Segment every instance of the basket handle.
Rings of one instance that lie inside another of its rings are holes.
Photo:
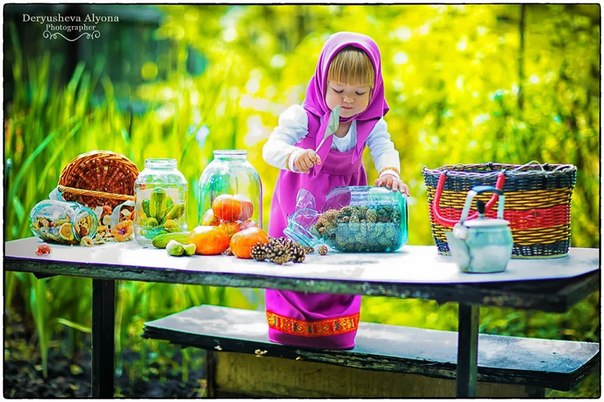
[[[446,172],[442,172],[440,176],[436,187],[434,199],[431,208],[434,218],[437,222],[444,226],[452,227],[459,221],[446,218],[441,215],[440,208],[440,202],[446,179]],[[495,188],[502,191],[505,183],[505,171],[501,171],[497,176]],[[485,212],[490,210],[500,196],[495,192],[485,206]],[[467,217],[467,220],[478,217],[478,212],[474,212]]]

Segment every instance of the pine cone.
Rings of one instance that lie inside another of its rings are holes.
[[[291,256],[294,263],[302,263],[305,259],[306,252],[302,246],[298,244],[295,244],[290,251]]]
[[[325,245],[320,245],[319,247],[318,245],[317,252],[321,255],[326,255],[328,252],[328,247]]]
[[[269,244],[266,248],[266,255],[265,259],[270,260],[271,260],[275,257],[276,253],[275,254],[275,249],[274,245],[270,245],[270,242]]]
[[[281,264],[285,263],[291,260],[291,256],[289,252],[289,247],[284,245],[285,243],[284,238],[270,238],[267,249],[266,259],[274,263]]]
[[[273,262],[273,263],[281,265],[291,261],[291,255],[290,255],[287,253],[283,254],[281,254],[274,257],[269,261]]]
[[[376,222],[377,218],[377,213],[375,209],[368,209],[366,213],[366,220],[371,223],[372,223]]]
[[[273,246],[272,250],[267,254],[267,257],[271,262],[279,264],[283,264],[288,262],[292,259],[291,255],[284,247],[279,245],[280,246]]]
[[[280,237],[275,240],[279,243],[279,244],[287,249],[288,249],[292,247],[297,244],[296,242],[286,237]]]
[[[268,250],[266,245],[262,244],[257,244],[251,247],[250,253],[252,258],[257,261],[263,261],[267,258]]]

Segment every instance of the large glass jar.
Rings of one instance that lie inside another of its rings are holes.
[[[170,232],[187,231],[186,210],[187,182],[184,176],[177,168],[176,158],[152,158],[145,160],[144,168],[134,183],[135,197],[135,211],[134,230],[136,242],[144,246],[152,245],[152,239],[158,235]]]
[[[262,184],[259,174],[247,159],[247,150],[217,150],[213,152],[214,158],[203,171],[199,180],[199,225],[225,225],[228,229],[230,224],[235,226],[234,230],[252,226],[262,227]]]
[[[309,230],[322,241],[332,248],[344,252],[392,252],[397,250],[408,241],[408,218],[406,198],[400,192],[396,192],[383,187],[361,186],[347,186],[335,188],[328,193],[322,212]]]
[[[80,243],[81,239],[86,236],[93,238],[96,234],[98,226],[98,219],[94,211],[85,206],[75,202],[71,202],[54,200],[45,200],[36,204],[32,209],[30,213],[30,227],[34,235],[42,240],[55,242],[65,244],[76,244]]]

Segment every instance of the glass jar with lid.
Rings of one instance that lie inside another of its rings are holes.
[[[359,186],[343,186],[335,188],[328,193],[322,210],[317,209],[314,197],[311,193],[303,189],[298,192],[295,211],[288,219],[288,225],[283,232],[286,236],[306,246],[314,247],[318,245],[325,244],[336,250],[344,252],[394,252],[408,241],[408,223],[407,200],[400,192],[395,192],[383,187]]]
[[[259,174],[253,166],[247,159],[247,150],[215,150],[213,154],[214,158],[203,171],[199,180],[199,225],[205,225],[236,224],[236,230],[251,226],[262,227],[262,184]]]
[[[82,239],[87,236],[92,239],[96,234],[98,226],[98,218],[94,211],[84,205],[74,202],[51,200],[45,200],[36,204],[32,209],[30,213],[30,228],[35,236],[45,241],[49,241],[64,244],[79,244]]]
[[[399,192],[382,187],[362,186],[345,186],[336,188],[329,192],[321,213],[317,218],[310,230],[318,238],[333,249],[345,252],[392,252],[397,250],[408,241],[408,217],[406,197]]]
[[[165,233],[187,231],[186,208],[187,182],[183,174],[178,170],[176,159],[172,158],[150,158],[145,160],[144,168],[134,183],[135,197],[135,209],[134,232],[136,241],[143,246],[150,246],[154,237]]]

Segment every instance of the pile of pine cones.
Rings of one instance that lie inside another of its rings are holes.
[[[297,242],[285,237],[281,237],[277,238],[271,237],[268,244],[258,244],[252,247],[251,252],[251,257],[257,261],[263,261],[267,260],[280,265],[290,262],[301,263],[305,260],[305,255],[315,251],[312,247],[306,247]],[[321,254],[322,249],[319,251]]]
[[[364,206],[352,206],[348,205],[338,210],[330,209],[322,213],[310,231],[337,250],[348,252],[383,252],[394,248],[401,243],[403,226],[402,222],[404,217],[400,208],[396,205],[379,205],[370,207]]]

